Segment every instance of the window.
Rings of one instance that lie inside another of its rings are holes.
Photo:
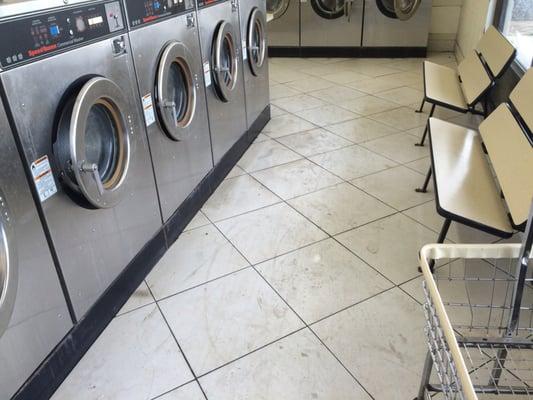
[[[501,26],[503,34],[510,40],[517,49],[517,60],[522,67],[528,68],[532,65],[533,57],[533,0],[506,0],[503,5],[503,13],[501,21]]]

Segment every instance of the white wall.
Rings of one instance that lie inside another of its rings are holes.
[[[455,46],[461,13],[463,0],[433,0],[432,7],[431,21],[429,39],[429,49],[435,51],[453,51]]]
[[[457,42],[455,51],[458,60],[462,60],[466,54],[474,49],[477,43],[483,34],[487,26],[492,23],[496,0],[463,0],[457,36]]]

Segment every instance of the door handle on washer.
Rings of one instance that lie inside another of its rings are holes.
[[[81,171],[85,173],[90,173],[95,181],[100,195],[103,195],[105,190],[99,173],[97,164],[93,163],[90,163],[86,161],[82,161],[80,165],[80,171]]]
[[[354,0],[345,0],[344,5],[344,13],[347,18],[348,22],[350,22],[353,8],[353,4]]]

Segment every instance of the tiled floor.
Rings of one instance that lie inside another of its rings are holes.
[[[423,244],[435,241],[442,219],[436,214],[433,194],[415,193],[413,189],[422,182],[429,163],[427,148],[414,147],[428,115],[414,113],[421,99],[421,59],[272,59],[270,65],[273,118],[230,174],[56,393],[54,400],[126,399],[131,400],[248,400],[345,399],[406,400],[415,396],[426,349],[423,334],[423,314],[416,295],[420,281],[417,269],[417,251]],[[449,235],[450,241],[491,242],[498,239],[454,224]],[[469,125],[477,122],[454,113],[439,111],[439,116]],[[431,60],[454,65],[451,54],[431,54]]]

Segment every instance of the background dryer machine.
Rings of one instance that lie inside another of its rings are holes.
[[[135,0],[124,0],[130,28],[130,40],[139,88],[141,94],[159,197],[164,221],[168,220],[178,207],[212,168],[213,164],[201,58],[194,0],[179,1],[175,0],[150,0],[142,2]]]
[[[0,194],[0,399],[9,399],[26,380],[67,333],[72,326],[72,322],[45,236],[14,140],[5,112],[0,100]]]
[[[300,0],[266,0],[266,7],[267,13],[272,14],[273,19],[268,24],[268,46],[273,49],[277,47],[290,47],[298,49],[300,45]]]
[[[390,47],[427,48],[431,15],[432,0],[365,0],[365,9],[363,39],[363,47]]]
[[[330,47],[340,47],[359,48],[361,45],[361,37],[363,18],[363,0],[308,0],[301,2],[301,44],[302,50],[306,47],[325,48],[326,52]],[[308,53],[304,52],[301,54],[305,55]]]
[[[132,59],[128,51],[129,47],[122,5],[120,1],[99,1],[22,16],[0,23],[0,37],[13,37],[11,41],[0,41],[0,67],[5,70],[0,75],[27,167],[33,174],[45,222],[54,246],[77,317],[81,318],[96,300],[159,229],[162,224],[146,136],[141,117]]]
[[[247,131],[242,64],[241,59],[241,41],[237,0],[197,0],[198,9],[197,14],[200,33],[200,45],[203,63],[205,84],[214,163],[217,164],[226,153]]]
[[[242,42],[242,55],[247,121],[247,126],[250,138],[252,141],[262,129],[270,117],[269,67],[268,64],[266,14],[265,2],[260,0],[240,0],[239,5],[240,26]]]

